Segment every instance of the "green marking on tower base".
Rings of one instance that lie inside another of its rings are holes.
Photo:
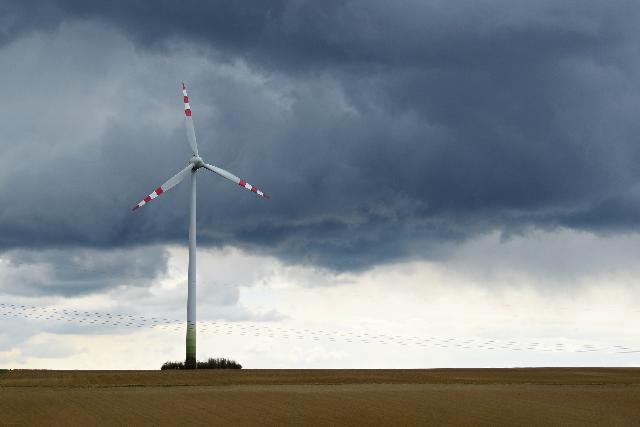
[[[186,348],[186,355],[185,366],[187,369],[191,369],[196,368],[196,329],[195,325],[187,325]]]

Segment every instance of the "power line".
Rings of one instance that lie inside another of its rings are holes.
[[[306,328],[302,329],[249,323],[217,321],[198,321],[198,333],[206,333],[287,339],[292,340],[303,340],[353,343],[423,347],[435,347],[457,349],[499,350],[522,351],[578,353],[615,353],[619,354],[640,353],[640,350],[620,345],[602,345],[562,343],[546,343],[538,341],[505,340],[481,338],[464,338],[429,336],[408,336],[370,333],[366,332],[314,330]],[[182,332],[185,326],[183,320],[127,314],[78,310],[15,304],[0,303],[0,316],[10,316],[29,319],[65,322],[83,326],[100,326],[122,328],[150,328],[163,331]]]

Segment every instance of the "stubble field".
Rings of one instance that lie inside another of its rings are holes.
[[[539,368],[532,369],[353,370],[103,371],[53,371],[17,370],[0,373],[0,425],[336,425],[640,425],[640,368]]]

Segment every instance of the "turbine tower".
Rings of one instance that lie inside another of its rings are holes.
[[[243,187],[264,198],[270,197],[240,178],[225,170],[207,163],[199,156],[191,110],[185,84],[182,82],[182,88],[184,104],[185,123],[187,138],[192,151],[192,155],[187,166],[159,187],[133,207],[134,211],[180,183],[187,175],[191,176],[189,232],[189,255],[188,278],[186,347],[185,365],[187,369],[196,368],[196,173],[199,169],[203,168],[215,173]]]

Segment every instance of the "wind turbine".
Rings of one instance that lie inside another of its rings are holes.
[[[186,349],[186,356],[185,365],[187,369],[196,368],[196,173],[199,169],[203,168],[215,173],[251,191],[261,197],[268,198],[270,197],[244,180],[225,170],[207,163],[199,156],[191,110],[185,84],[181,83],[184,100],[185,123],[187,138],[193,154],[187,166],[159,187],[133,207],[134,211],[180,183],[187,175],[191,175],[190,208],[189,235],[189,255],[188,278]]]

